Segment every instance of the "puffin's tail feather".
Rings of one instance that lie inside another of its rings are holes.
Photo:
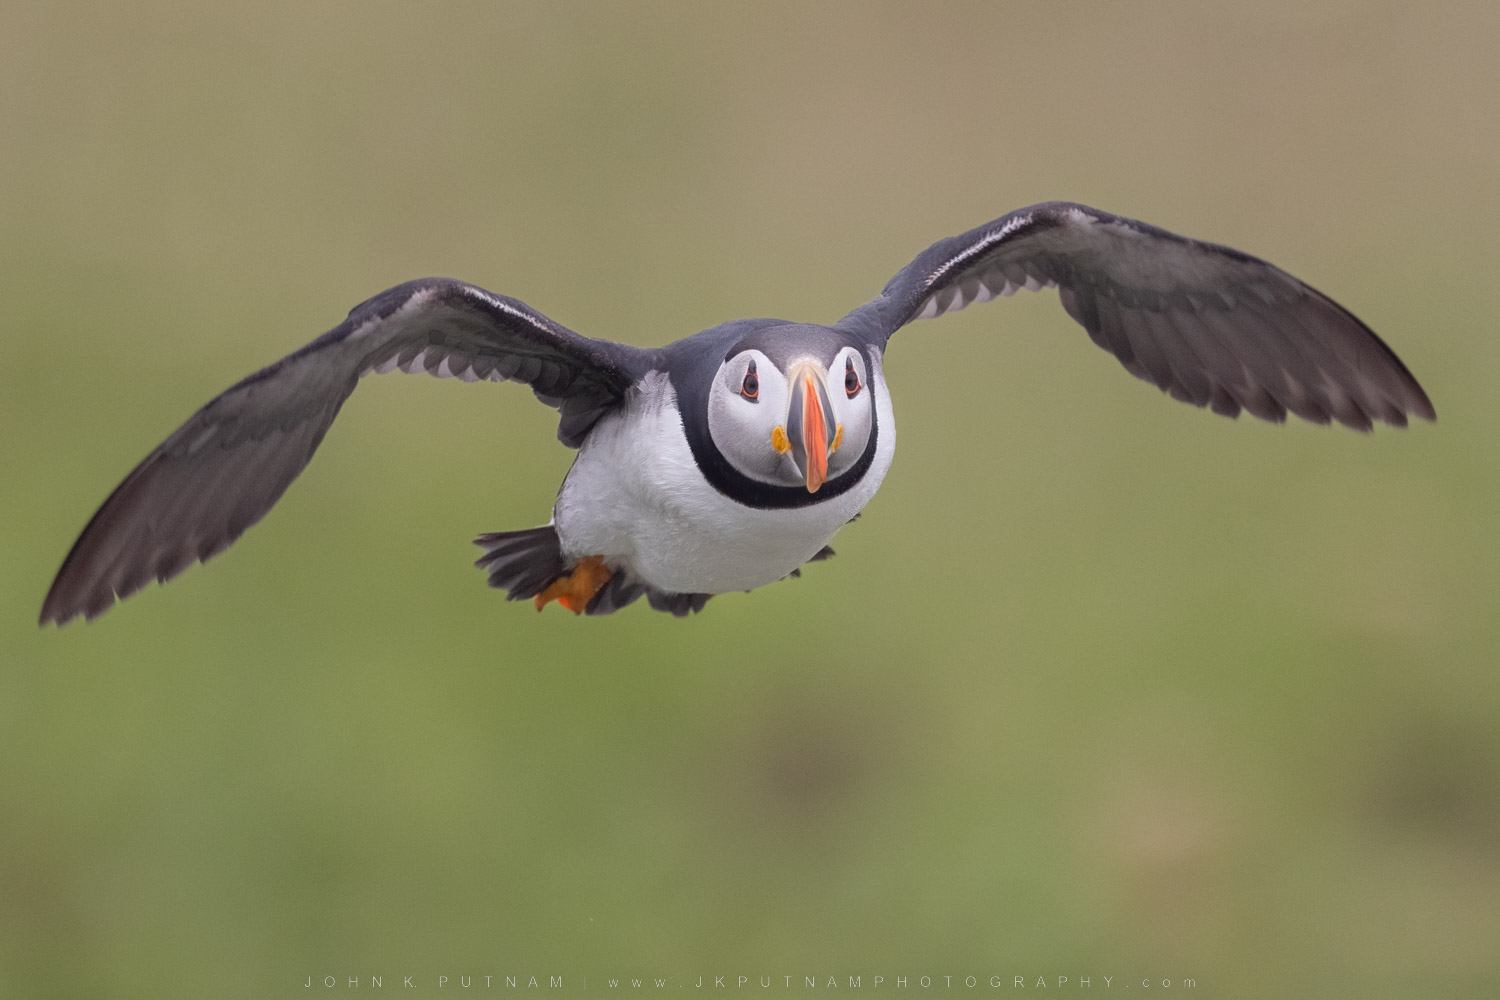
[[[507,599],[512,601],[534,598],[560,579],[569,576],[577,565],[576,559],[571,566],[564,558],[555,526],[551,524],[535,528],[483,534],[474,542],[486,551],[474,564],[487,572],[489,586],[507,591]],[[666,593],[636,581],[627,572],[615,571],[591,597],[584,611],[590,615],[608,615],[645,596],[653,609],[681,617],[701,610],[711,595]]]
[[[538,528],[482,534],[474,543],[485,549],[485,554],[476,561],[476,566],[487,571],[489,586],[508,591],[507,599],[513,601],[535,597],[553,582],[569,572],[561,553],[559,537],[554,526],[549,524]]]

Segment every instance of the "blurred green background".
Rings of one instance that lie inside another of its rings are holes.
[[[1195,978],[1197,996],[1500,996],[1500,482],[1496,265],[1500,258],[1500,9],[1494,5],[846,4],[4,4],[0,20],[0,996],[291,996],[326,975],[437,995],[438,975],[564,975],[569,988],[615,976],[840,976],[1001,976],[1127,983]],[[1440,423],[1372,434],[1221,419],[1166,400],[1088,343],[1049,291],[907,329],[887,356],[901,443],[884,491],[802,579],[719,599],[685,622],[643,608],[595,621],[504,602],[471,566],[475,533],[543,523],[572,454],[554,441],[556,417],[522,388],[393,377],[366,382],[287,498],[230,553],[85,625],[39,631],[34,621],[50,577],[94,508],[141,456],[217,390],[329,328],[364,297],[410,277],[444,273],[516,296],[582,333],[655,346],[736,316],[834,321],[934,240],[1049,197],[1074,199],[1266,256],[1347,304],[1395,346],[1435,399]]]

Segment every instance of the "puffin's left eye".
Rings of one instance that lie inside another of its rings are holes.
[[[853,398],[859,391],[861,387],[858,375],[853,364],[852,357],[846,360],[846,371],[844,381],[844,386],[848,397]]]

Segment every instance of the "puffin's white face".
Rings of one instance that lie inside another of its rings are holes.
[[[855,347],[843,347],[827,369],[812,359],[796,359],[785,373],[758,349],[747,349],[729,357],[717,371],[708,400],[709,432],[715,446],[733,467],[748,478],[773,485],[804,486],[811,493],[849,469],[866,449],[872,427],[873,413],[866,360]]]

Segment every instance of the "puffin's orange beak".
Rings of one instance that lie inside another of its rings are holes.
[[[792,458],[804,476],[808,492],[816,492],[827,479],[830,442],[834,433],[834,423],[821,372],[812,363],[804,363],[793,370],[787,427]]]
[[[819,397],[821,387],[810,374],[805,374],[803,398],[804,406],[802,426],[803,450],[807,457],[805,473],[808,492],[815,492],[826,481],[828,465],[828,438],[822,402]]]

